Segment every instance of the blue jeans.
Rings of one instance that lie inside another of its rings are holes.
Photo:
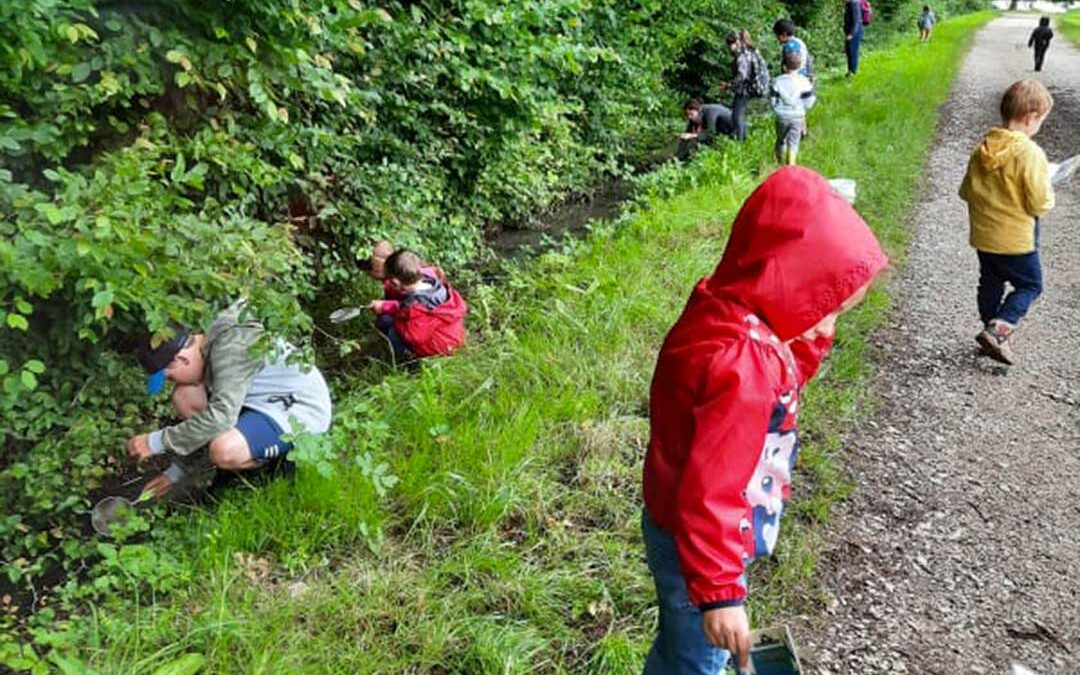
[[[847,41],[845,47],[847,58],[848,71],[850,75],[858,72],[861,42],[863,38],[863,32],[860,29],[853,34],[852,39]]]
[[[644,675],[721,675],[729,658],[729,652],[713,646],[704,634],[701,611],[690,601],[674,538],[651,521],[646,510],[642,511],[642,528],[648,565],[655,583],[659,608],[659,629],[645,664]]]
[[[732,111],[733,137],[735,140],[742,141],[746,139],[747,131],[747,124],[746,120],[747,114],[747,107],[750,96],[742,94],[736,94],[734,98]]]
[[[395,360],[399,362],[405,361],[411,358],[411,349],[409,345],[395,328],[393,316],[389,314],[381,314],[376,319],[376,327],[389,341],[394,354]]]
[[[980,317],[985,325],[992,319],[1000,319],[1014,326],[1025,316],[1034,300],[1039,297],[1043,289],[1042,273],[1038,249],[1028,254],[1012,255],[995,254],[978,251],[980,274],[977,296]],[[1013,290],[1006,295],[1006,283],[1012,285]]]

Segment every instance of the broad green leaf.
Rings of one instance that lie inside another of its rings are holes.
[[[114,296],[112,289],[107,288],[94,294],[91,303],[92,307],[97,308],[103,307],[113,302]]]
[[[91,67],[89,63],[83,62],[74,66],[71,75],[72,81],[75,83],[80,83],[85,81],[89,76],[91,72]]]

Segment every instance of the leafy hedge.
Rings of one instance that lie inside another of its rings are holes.
[[[272,329],[300,339],[312,328],[304,308],[320,289],[346,287],[355,281],[354,255],[377,236],[411,246],[453,268],[481,254],[484,224],[521,217],[606,174],[619,172],[659,135],[668,138],[681,93],[670,88],[662,74],[692,40],[714,43],[734,20],[765,25],[783,12],[777,2],[614,0],[417,1],[309,0],[232,1],[11,0],[0,4],[0,438],[0,492],[7,507],[0,522],[5,578],[23,587],[54,565],[85,554],[74,537],[91,492],[121,459],[123,438],[154,423],[140,389],[134,366],[122,355],[126,339],[147,324],[157,329],[171,319],[202,325],[230,298],[245,293]]]
[[[123,438],[152,424],[153,410],[148,410],[131,360],[121,356],[126,338],[144,326],[161,327],[171,318],[201,325],[230,298],[246,294],[272,329],[300,338],[312,328],[305,308],[317,293],[356,283],[354,256],[374,238],[390,238],[454,268],[483,253],[482,230],[489,223],[517,219],[634,162],[677,128],[678,92],[672,73],[690,49],[707,50],[712,69],[726,69],[722,35],[731,27],[746,26],[761,40],[771,39],[770,25],[787,10],[776,0],[415,0],[276,0],[209,3],[195,0],[7,0],[0,4],[0,464],[2,578],[25,589],[53,565],[71,566],[91,550],[76,537],[91,494],[120,458]],[[839,53],[839,7],[806,15],[811,46],[826,64]],[[916,4],[905,0],[891,13],[906,17]]]

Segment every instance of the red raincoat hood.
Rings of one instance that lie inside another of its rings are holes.
[[[853,208],[817,173],[803,167],[785,167],[775,172],[749,197],[735,220],[723,257],[714,273],[704,284],[709,293],[730,298],[757,314],[782,341],[791,340],[814,326],[843,303],[887,265],[887,259],[868,226]]]

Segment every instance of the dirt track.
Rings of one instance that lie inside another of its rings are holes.
[[[936,148],[930,157],[923,200],[913,214],[910,260],[894,282],[898,300],[891,323],[876,337],[880,355],[877,381],[883,405],[874,418],[865,420],[849,442],[850,466],[858,490],[835,517],[829,551],[821,566],[833,598],[820,625],[797,629],[807,673],[1007,673],[1011,662],[1023,664],[1040,674],[1080,674],[1080,272],[1080,177],[1057,191],[1057,207],[1044,221],[1041,240],[1046,291],[1021,325],[1014,344],[1019,364],[1007,370],[978,355],[973,338],[980,327],[975,305],[977,259],[967,243],[966,208],[956,195],[969,153],[986,129],[998,123],[997,108],[1001,93],[1014,80],[1038,76],[1055,94],[1056,106],[1037,140],[1053,162],[1080,151],[1080,54],[1059,35],[1051,46],[1043,73],[1033,73],[1031,52],[1023,47],[1037,19],[1032,15],[998,18],[978,35],[941,117]]]

